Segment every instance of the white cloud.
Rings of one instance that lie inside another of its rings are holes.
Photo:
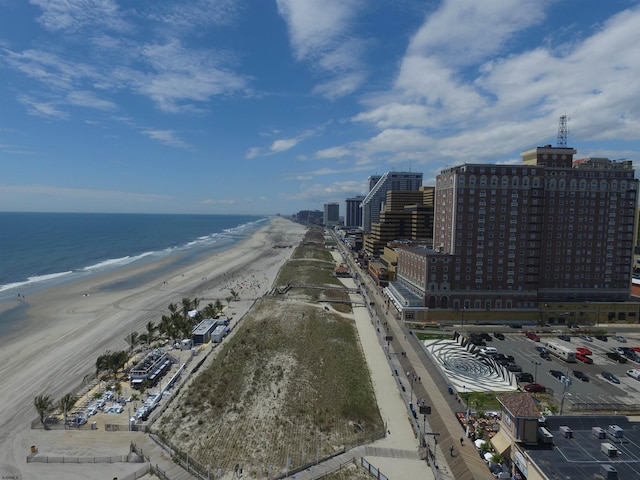
[[[320,72],[330,78],[314,88],[314,92],[333,99],[353,93],[365,80],[364,69],[361,58],[364,48],[364,42],[356,38],[353,32],[354,23],[356,15],[364,3],[358,0],[346,2],[339,0],[277,0],[278,11],[287,24],[295,59],[309,63]]]
[[[175,135],[175,132],[168,130],[153,130],[149,129],[147,130],[143,130],[143,133],[149,137],[162,143],[168,145],[179,148],[184,148],[188,147],[186,143]]]
[[[351,155],[350,150],[342,146],[340,146],[319,150],[315,155],[316,158],[341,158],[346,156]]]
[[[280,153],[288,150],[292,148],[298,144],[298,139],[280,139],[282,140],[277,140],[272,143],[270,150],[273,153]]]
[[[242,3],[238,0],[193,0],[189,2],[163,3],[158,1],[150,2],[144,6],[150,9],[142,14],[149,19],[180,28],[191,29],[195,26],[226,25],[236,18],[238,12],[242,7]]]
[[[69,118],[69,113],[56,108],[58,107],[52,103],[35,101],[32,97],[25,95],[19,95],[18,100],[27,107],[27,110],[30,115],[61,120],[65,120]]]
[[[59,31],[74,32],[86,29],[105,28],[116,31],[121,31],[127,28],[124,14],[119,9],[117,3],[113,0],[30,0],[31,4],[38,6],[42,11],[38,21],[48,30],[55,32]]]
[[[94,108],[104,110],[113,110],[117,107],[113,102],[99,98],[96,94],[90,91],[74,91],[76,92],[71,92],[67,95],[67,99],[70,104],[77,106]]]

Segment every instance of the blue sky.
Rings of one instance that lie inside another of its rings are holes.
[[[288,214],[332,202],[365,193],[367,176],[393,170],[423,172],[425,184],[432,185],[441,168],[466,162],[515,163],[521,151],[537,145],[556,144],[559,115],[569,115],[568,145],[578,149],[578,156],[640,159],[640,8],[638,0],[456,0],[434,1],[390,0],[0,0],[0,211],[45,211]]]

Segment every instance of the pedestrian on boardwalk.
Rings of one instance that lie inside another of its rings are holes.
[[[462,436],[460,439],[460,445],[463,446],[464,446],[464,439]]]
[[[454,450],[454,446],[452,445],[450,448],[450,453],[451,457],[455,456],[453,454]]]

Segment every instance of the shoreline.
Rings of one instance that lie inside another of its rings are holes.
[[[28,306],[18,328],[0,337],[0,380],[4,388],[0,393],[0,453],[0,467],[5,465],[24,470],[24,457],[37,434],[30,430],[30,421],[37,416],[33,403],[35,395],[50,394],[54,402],[77,386],[85,374],[94,370],[96,358],[107,350],[115,351],[129,348],[124,339],[132,331],[142,332],[149,321],[159,324],[163,314],[167,314],[169,302],[179,304],[182,298],[200,298],[200,308],[218,299],[224,304],[231,288],[239,292],[239,300],[230,303],[229,310],[239,320],[255,301],[270,290],[281,265],[291,256],[293,248],[272,248],[276,245],[297,245],[304,235],[306,227],[276,216],[237,244],[205,255],[195,255],[192,261],[169,259],[115,270],[79,281],[50,288],[31,295],[24,301]],[[135,277],[144,280],[127,288],[109,289],[109,285],[128,282]],[[16,307],[23,308],[16,300],[0,313]],[[23,471],[23,478],[31,478]]]

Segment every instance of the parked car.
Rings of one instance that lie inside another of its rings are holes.
[[[582,339],[588,342],[593,342],[593,337],[585,335],[580,337],[582,338]]]
[[[592,351],[585,347],[577,347],[576,350],[579,353],[583,355],[592,355]]]
[[[638,369],[629,369],[631,370],[627,370],[626,373],[627,375],[638,380],[640,380],[640,370]]]
[[[492,336],[485,332],[479,334],[479,337],[486,341],[492,341]]]
[[[493,336],[497,339],[500,340],[505,340],[505,335],[499,332],[494,332]]]
[[[513,363],[509,363],[506,367],[508,371],[513,372],[522,372],[522,367],[517,364]]]
[[[608,341],[608,337],[604,335],[596,335],[595,338],[601,341],[606,342]]]
[[[567,335],[561,334],[563,335],[558,335],[558,337],[559,339],[570,343],[571,339],[569,335]]]
[[[572,372],[575,377],[584,382],[589,382],[589,379],[587,375],[581,371],[577,370],[573,370],[573,372]]]
[[[545,351],[540,353],[540,357],[548,361],[551,361],[551,357],[549,353]]]
[[[527,337],[535,342],[540,342],[540,338],[536,333],[532,332],[526,332],[526,334],[525,334]]]
[[[547,349],[545,347],[541,346],[536,346],[535,348],[538,352],[543,353],[547,353]]]
[[[616,336],[615,338],[618,342],[622,343],[626,343],[627,341],[625,337],[621,336]]]
[[[615,384],[620,384],[620,380],[613,374],[609,372],[605,371],[602,372],[602,377],[606,379]]]
[[[616,361],[619,363],[626,363],[627,361],[628,360],[624,357],[615,352],[607,352],[606,356],[612,360]]]
[[[624,355],[625,353],[624,349],[623,349],[619,347],[612,347],[610,350],[610,351],[618,354],[619,355]]]
[[[593,359],[586,355],[579,353],[577,354],[576,355],[576,359],[583,362],[587,364],[593,364]]]
[[[562,378],[564,375],[561,371],[555,370],[549,370],[549,373],[558,380]]]
[[[525,391],[530,392],[545,392],[546,388],[542,385],[538,383],[531,383],[529,384],[528,384],[524,387]]]
[[[532,374],[527,372],[521,372],[516,374],[516,378],[518,382],[525,383],[530,383],[534,382],[534,378]]]

